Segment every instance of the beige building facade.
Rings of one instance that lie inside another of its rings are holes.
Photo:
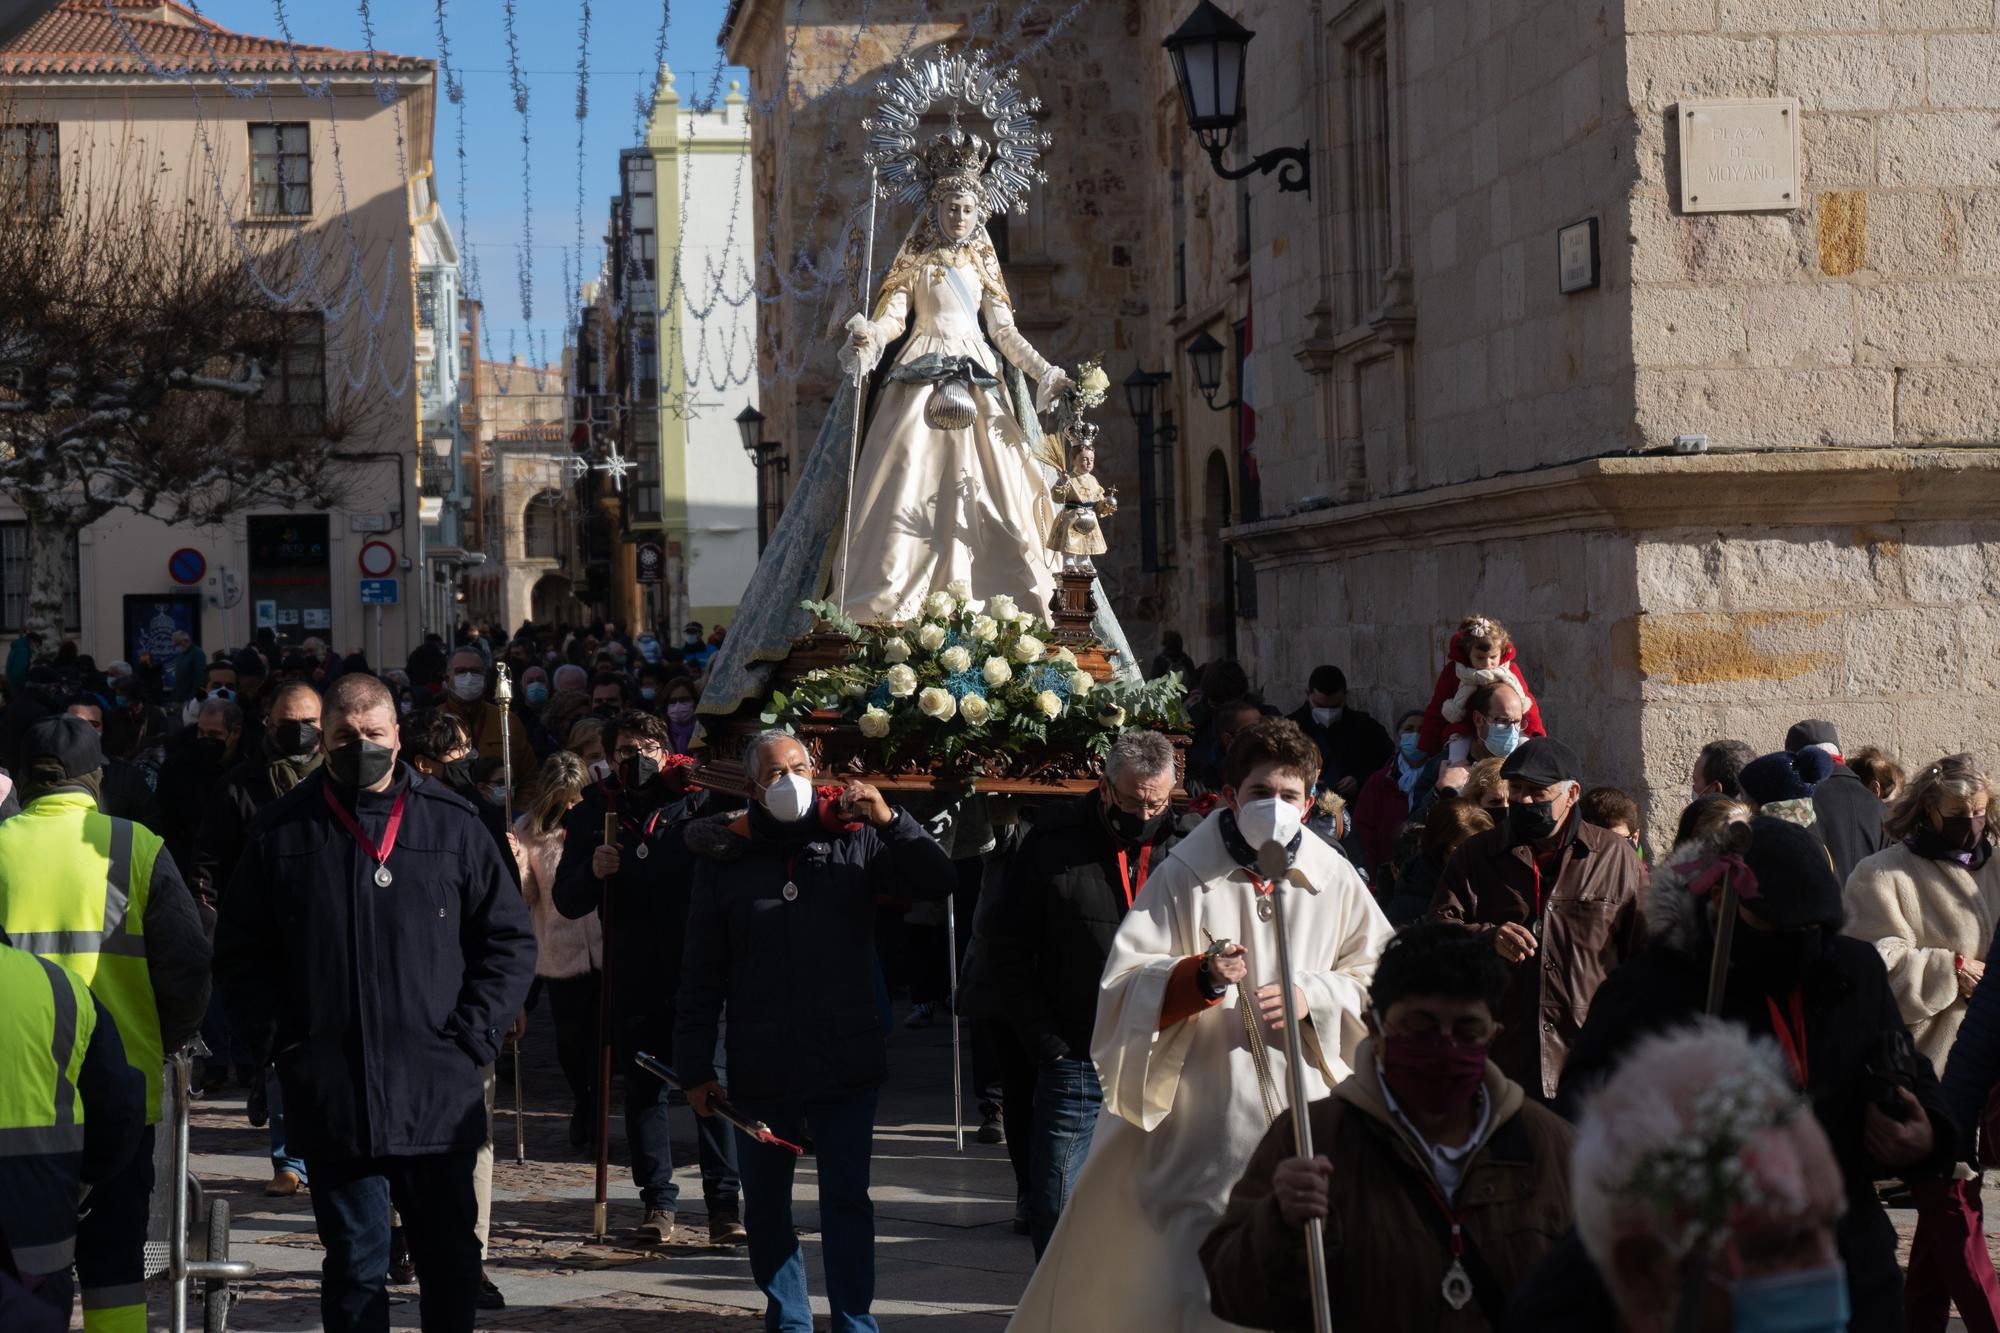
[[[187,195],[317,258],[317,284],[289,305],[313,331],[290,348],[277,411],[334,413],[348,391],[369,395],[368,434],[341,444],[351,456],[342,506],[334,511],[255,509],[209,527],[175,526],[119,509],[87,527],[78,538],[77,595],[66,626],[101,663],[166,648],[172,628],[191,627],[205,648],[240,645],[268,627],[286,644],[317,635],[337,649],[400,662],[418,639],[419,479],[413,233],[431,148],[435,72],[428,60],[310,47],[226,31],[178,4],[64,0],[0,48],[0,89],[15,133],[27,125],[61,148],[61,170],[112,172],[133,157],[184,175]],[[18,631],[19,578],[11,499],[0,494],[0,634]],[[361,550],[373,542],[390,547],[383,571],[401,594],[393,605],[363,604]],[[267,79],[269,95],[241,99],[228,88]],[[329,80],[337,97],[309,96],[303,81]]]
[[[1162,571],[1139,568],[1129,530],[1113,530],[1107,585],[1144,653],[1172,626],[1202,661],[1233,651],[1273,702],[1296,705],[1313,664],[1342,664],[1362,704],[1383,719],[1426,700],[1453,625],[1474,610],[1509,624],[1551,730],[1579,749],[1593,777],[1644,797],[1656,842],[1681,806],[1694,751],[1723,735],[1775,750],[1792,720],[1831,717],[1851,749],[1874,742],[1914,762],[1993,739],[2000,636],[1989,602],[2000,587],[2000,32],[1990,0],[1874,0],[1808,5],[1741,0],[1635,0],[1582,7],[1556,0],[1241,0],[1223,7],[1257,34],[1249,46],[1244,121],[1225,157],[1310,144],[1311,193],[1281,191],[1272,175],[1224,182],[1189,134],[1161,40],[1193,11],[1191,0],[1089,7],[1030,61],[1053,135],[1043,246],[1008,271],[1019,289],[1044,284],[1049,354],[1104,349],[1114,383],[1135,367],[1166,372],[1155,435]],[[1706,211],[1701,182],[1764,176],[1769,138],[1747,167],[1701,158],[1700,115],[1757,98],[1797,140],[1795,193],[1740,211]],[[759,202],[789,244],[807,227],[817,154],[859,155],[860,96],[786,139],[758,141]],[[799,103],[849,54],[855,6],[807,0],[813,40],[798,42],[790,98]],[[779,87],[785,38],[770,0],[741,0],[728,43],[762,97]],[[853,49],[864,88],[911,32],[880,4]],[[1137,429],[1112,403],[1099,471],[1135,496]],[[1228,350],[1215,412],[1196,389],[1186,347],[1205,332]],[[827,394],[828,353],[797,381],[794,410],[809,419]],[[764,337],[768,369],[781,371],[807,321],[776,321]],[[1568,276],[1557,234],[1577,224]],[[953,35],[930,22],[915,47]]]

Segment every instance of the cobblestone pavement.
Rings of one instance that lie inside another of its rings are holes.
[[[639,1217],[639,1204],[624,1161],[622,1120],[614,1113],[610,1245],[592,1244],[589,1235],[594,1172],[587,1153],[567,1146],[568,1095],[557,1065],[545,1005],[532,1016],[522,1062],[528,1163],[515,1163],[510,1069],[502,1057],[495,1128],[496,1160],[488,1274],[508,1297],[507,1309],[482,1313],[480,1328],[500,1332],[561,1329],[568,1333],[671,1329],[679,1333],[749,1333],[762,1328],[762,1305],[741,1250],[709,1247],[693,1158],[693,1114],[676,1110],[676,1158],[684,1227],[667,1247],[632,1247],[615,1242]],[[1013,1187],[1004,1147],[975,1144],[969,1122],[963,1156],[952,1147],[949,1026],[914,1031],[897,1028],[891,1043],[891,1075],[878,1115],[873,1187],[878,1229],[876,1314],[884,1329],[1000,1331],[1033,1266],[1029,1242],[1012,1231]],[[318,1329],[318,1267],[321,1257],[308,1196],[269,1201],[261,1193],[269,1174],[266,1131],[248,1126],[240,1089],[198,1103],[192,1134],[195,1176],[232,1207],[232,1256],[251,1259],[259,1269],[230,1310],[229,1327],[251,1332]],[[824,1291],[818,1256],[815,1173],[807,1156],[798,1177],[799,1218],[814,1292]],[[392,1288],[392,1326],[417,1329],[416,1287]],[[154,1328],[167,1325],[167,1287],[149,1283]],[[201,1328],[201,1307],[193,1303],[189,1322]]]

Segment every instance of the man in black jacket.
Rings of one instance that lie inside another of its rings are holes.
[[[1289,716],[1317,745],[1323,757],[1319,788],[1332,790],[1350,803],[1358,794],[1361,782],[1386,764],[1396,747],[1379,721],[1348,705],[1345,675],[1338,666],[1321,664],[1310,675],[1307,701]]]
[[[667,727],[662,719],[634,709],[615,716],[604,738],[613,776],[589,789],[564,820],[565,838],[552,897],[559,912],[575,920],[605,907],[604,945],[611,989],[614,1066],[624,1079],[624,1119],[634,1181],[641,1193],[643,1218],[631,1235],[643,1243],[662,1244],[674,1234],[679,1188],[673,1178],[669,1091],[662,1082],[634,1065],[633,1054],[642,1050],[670,1063],[674,1060],[675,994],[682,957],[693,863],[684,844],[686,775],[685,761],[666,766]],[[705,1117],[697,1121],[697,1156],[712,1242],[738,1244],[744,1239],[734,1137],[724,1124]],[[572,1142],[582,1146],[595,1121],[588,1126],[572,1124]],[[616,815],[618,836],[607,843],[604,834],[607,813]],[[715,1047],[712,1040],[700,1058],[706,1064]]]
[[[1089,1148],[1102,1097],[1090,1052],[1099,983],[1114,935],[1152,867],[1164,859],[1177,840],[1168,810],[1175,770],[1172,746],[1157,732],[1133,731],[1118,738],[1107,755],[1099,790],[1041,810],[1010,861],[986,938],[986,972],[1027,1052],[1037,1063],[1029,1132],[1027,1205],[1029,1230],[1038,1260],[1046,1247]]]
[[[219,798],[208,804],[195,836],[191,885],[198,900],[213,907],[233,874],[255,816],[320,767],[323,755],[319,744],[321,703],[317,690],[307,682],[295,680],[278,684],[271,693],[267,722],[255,749],[226,776]],[[304,1159],[286,1146],[283,1090],[272,1072],[263,1069],[252,1076],[263,1079],[272,1175],[264,1190],[268,1197],[290,1197],[306,1184],[308,1177]]]
[[[400,1209],[420,1276],[422,1327],[459,1333],[472,1329],[481,1277],[472,1166],[486,1127],[479,1070],[493,1062],[505,1028],[520,1010],[533,974],[535,946],[525,907],[491,839],[464,800],[399,763],[395,703],[380,679],[356,671],[330,685],[324,704],[324,765],[259,815],[224,895],[218,926],[216,966],[238,1035],[260,1056],[273,1051],[289,1114],[287,1133],[311,1169],[314,1215],[326,1252],[320,1309],[327,1330],[386,1330],[390,1203]]]
[[[1845,765],[1836,729],[1830,721],[1808,720],[1795,724],[1787,733],[1785,749],[1792,754],[1813,745],[1827,752],[1835,762],[1833,772],[1813,788],[1812,796],[1816,827],[1825,842],[1843,884],[1862,860],[1887,846],[1885,806],[1873,790]]]
[[[688,826],[686,844],[697,857],[675,1028],[675,1047],[691,1107],[711,1116],[721,1074],[712,1058],[726,1001],[728,1093],[741,1109],[793,1143],[809,1129],[814,1139],[828,1299],[835,1329],[873,1329],[874,1233],[868,1182],[875,1105],[888,1066],[876,994],[874,926],[878,894],[909,901],[942,899],[951,893],[957,877],[949,856],[908,813],[894,810],[870,784],[850,780],[838,793],[814,793],[812,760],[795,737],[766,731],[748,743],[744,760],[758,800],[744,815],[715,815]],[[740,1156],[752,1276],[767,1299],[767,1327],[808,1330],[814,1323],[791,1203],[795,1158],[785,1149],[745,1141]]]

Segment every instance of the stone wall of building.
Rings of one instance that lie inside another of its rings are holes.
[[[1642,132],[1629,205],[1637,434],[1644,444],[1663,444],[1682,431],[1707,433],[1712,447],[1776,448],[1992,442],[2000,417],[2000,34],[1989,0],[1894,0],[1806,4],[1629,0],[1626,89]],[[1804,197],[1790,213],[1681,215],[1674,104],[1684,97],[1797,96],[1803,120]]]

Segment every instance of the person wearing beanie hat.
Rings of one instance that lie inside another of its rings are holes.
[[[79,718],[59,714],[33,724],[22,739],[18,776],[25,804],[21,813],[0,823],[0,936],[75,972],[114,1019],[128,1062],[144,1080],[146,1128],[130,1161],[94,1188],[77,1236],[76,1269],[91,1327],[142,1327],[146,1318],[142,1284],[153,1173],[154,1127],[161,1118],[163,1061],[196,1034],[209,997],[210,946],[188,890],[161,839],[144,826],[105,815],[96,807],[103,760],[98,734]]]
[[[1569,747],[1550,737],[1532,737],[1511,752],[1500,769],[1509,802],[1497,826],[1462,843],[1446,866],[1430,907],[1433,918],[1458,922],[1484,935],[1513,972],[1498,1014],[1503,1030],[1491,1049],[1493,1062],[1539,1101],[1555,1096],[1569,1047],[1607,974],[1641,947],[1642,933],[1638,901],[1646,870],[1622,837],[1584,822],[1578,809],[1583,767]]]
[[[1776,752],[1759,758],[1744,766],[1737,778],[1741,794],[1759,813],[1807,828],[1815,827],[1817,816],[1812,800],[1814,789],[1831,774],[1834,764],[1830,756],[1818,748],[1808,748],[1795,752]]]
[[[1844,919],[1841,882],[1814,830],[1763,814],[1743,824],[1725,824],[1675,849],[1654,875],[1643,900],[1648,946],[1605,981],[1571,1050],[1556,1108],[1573,1116],[1642,1038],[1690,1023],[1704,1011],[1725,880],[1738,902],[1718,1016],[1776,1044],[1793,1083],[1803,1093],[1833,1145],[1848,1205],[1837,1229],[1855,1330],[1903,1329],[1903,1281],[1893,1229],[1877,1195],[1876,1181],[1892,1175],[1913,1183],[1947,1176],[1959,1147],[1934,1070],[1911,1043],[1880,955],[1872,945],[1838,934]]]
[[[1878,795],[1846,765],[1837,731],[1831,722],[1810,718],[1794,725],[1787,731],[1786,750],[1801,759],[1818,752],[1832,762],[1825,776],[1814,785],[1812,795],[1815,823],[1832,856],[1837,871],[1844,883],[1861,861],[1884,848],[1890,842],[1886,833],[1887,809]]]

